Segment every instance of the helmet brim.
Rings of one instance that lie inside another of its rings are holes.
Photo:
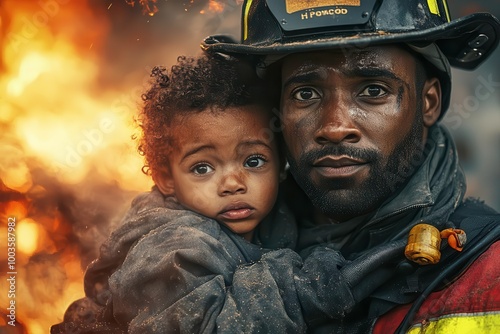
[[[353,35],[335,36],[310,35],[294,39],[257,45],[250,45],[237,42],[228,36],[222,35],[209,36],[202,42],[201,46],[204,51],[231,54],[239,54],[259,56],[307,52],[320,50],[350,48],[361,48],[387,44],[406,43],[421,44],[436,43],[440,48],[449,61],[451,66],[471,70],[475,68],[485,60],[498,45],[500,33],[500,23],[495,17],[488,13],[476,13],[429,29],[417,31],[394,31],[360,32]],[[486,42],[478,47],[474,46],[475,38],[480,35],[488,36]],[[475,53],[468,55],[468,50]]]

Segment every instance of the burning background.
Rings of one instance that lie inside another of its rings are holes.
[[[150,188],[152,181],[141,173],[142,161],[131,138],[136,131],[133,119],[153,65],[172,65],[179,54],[192,55],[199,53],[199,41],[211,33],[228,33],[238,37],[242,0],[81,0],[41,0],[33,1],[2,0],[0,4],[0,310],[0,333],[47,333],[51,325],[61,321],[64,311],[71,302],[83,296],[83,272],[91,260],[97,256],[99,246],[119,220],[135,195]],[[483,198],[494,207],[500,210],[500,128],[500,95],[499,50],[476,72],[455,71],[452,108],[444,122],[451,128],[459,146],[469,183],[469,194]],[[9,216],[15,218],[16,251],[15,260],[15,277],[16,327],[8,325],[9,289],[9,255],[7,249]],[[479,1],[457,1],[452,4],[452,18],[476,11],[487,10],[500,17],[500,5]],[[485,81],[492,81],[490,97],[485,100],[474,99],[475,88]],[[479,101],[479,106],[470,104]]]

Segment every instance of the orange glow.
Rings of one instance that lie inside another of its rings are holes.
[[[130,138],[136,130],[130,114],[117,109],[118,102],[124,104],[132,111],[140,99],[139,92],[133,91],[124,101],[122,87],[101,85],[99,81],[100,58],[109,28],[108,17],[95,15],[87,1],[48,0],[44,1],[5,1],[0,9],[0,90],[4,92],[0,104],[0,132],[2,136],[0,167],[0,248],[6,250],[7,221],[13,222],[16,247],[14,269],[16,273],[16,321],[26,327],[26,332],[32,334],[46,334],[51,326],[61,321],[65,310],[71,302],[84,296],[82,263],[87,263],[92,259],[80,257],[86,252],[94,256],[99,243],[107,236],[107,230],[99,230],[97,216],[108,221],[129,199],[113,195],[149,190],[151,180],[140,172],[143,162]],[[4,311],[10,301],[4,290],[0,295],[0,306]],[[108,210],[95,215],[96,206],[81,203],[100,203]],[[7,263],[8,254],[3,250],[0,254],[0,263]],[[157,6],[149,5],[150,16]],[[5,280],[6,270],[2,271],[0,279]],[[103,187],[102,180],[107,182]]]
[[[17,250],[23,253],[27,256],[31,256],[37,249],[39,233],[37,223],[32,219],[28,218],[21,221],[17,224],[17,237],[18,235]]]
[[[146,14],[150,16],[154,16],[158,11],[158,9],[156,5],[157,1],[158,0],[138,0],[139,4],[141,5],[143,10],[143,14]],[[126,1],[129,5],[134,6],[136,1],[134,0],[126,0]]]
[[[18,201],[13,200],[6,203],[5,212],[8,212],[10,216],[16,217],[18,219],[23,219],[25,218],[27,214],[27,210],[26,205]]]
[[[216,13],[220,13],[224,11],[224,3],[216,1],[217,0],[209,0],[209,10]]]

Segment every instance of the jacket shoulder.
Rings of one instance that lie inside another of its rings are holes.
[[[489,206],[483,201],[473,198],[467,198],[460,204],[450,217],[451,222],[459,222],[467,218],[476,217],[488,217],[500,221],[500,214],[495,210]]]
[[[431,293],[422,305],[413,320],[412,325],[408,333],[453,333],[487,333],[488,329],[499,328],[500,324],[500,267],[497,263],[497,258],[500,251],[500,241],[496,241],[472,263],[459,278],[442,290]],[[395,332],[398,326],[412,305],[408,304],[394,309],[378,319],[373,328],[373,334]]]

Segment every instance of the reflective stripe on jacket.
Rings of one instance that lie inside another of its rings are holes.
[[[456,334],[465,333],[500,333],[500,267],[499,263],[500,244],[498,240],[471,265],[467,271],[449,286],[442,290],[432,293],[422,305],[413,320],[411,329],[406,333],[452,333]],[[394,309],[377,320],[373,329],[374,334],[394,333],[411,306],[408,304]]]

